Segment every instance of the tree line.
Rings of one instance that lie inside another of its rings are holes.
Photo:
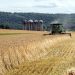
[[[40,19],[44,21],[43,26],[44,24],[44,29],[47,30],[49,29],[50,25],[51,22],[56,21],[57,21],[63,24],[65,28],[72,30],[75,30],[75,14],[50,14],[36,13],[16,13],[4,12],[0,12],[0,28],[5,29],[23,29],[23,23],[21,23],[25,20],[30,20],[28,19],[36,20],[40,20]]]

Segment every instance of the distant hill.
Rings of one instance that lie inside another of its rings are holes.
[[[36,13],[16,13],[4,12],[0,12],[0,29],[1,27],[4,28],[17,29],[23,29],[23,23],[22,25],[23,20],[27,20],[31,19],[36,20],[34,19],[40,20],[41,18],[44,22],[44,27],[47,31],[47,29],[50,25],[50,23],[54,21],[58,21],[58,22],[63,24],[65,28],[72,30],[75,30],[75,14],[50,14]]]

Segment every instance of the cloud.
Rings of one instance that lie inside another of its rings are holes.
[[[53,3],[49,4],[51,5],[37,5],[33,7],[40,8],[53,8],[57,7],[57,5]]]
[[[18,12],[16,11],[27,12],[36,12],[34,11],[38,12],[49,13],[75,13],[75,0],[0,0],[0,11],[9,11],[14,12],[14,11]]]
[[[33,0],[37,2],[40,1],[47,1],[45,0]]]

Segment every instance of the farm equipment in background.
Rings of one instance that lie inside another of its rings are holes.
[[[71,38],[71,33],[66,33],[66,31],[63,26],[62,24],[58,23],[55,23],[51,24],[51,35],[60,34],[68,34]]]

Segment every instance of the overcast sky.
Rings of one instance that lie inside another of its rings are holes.
[[[44,13],[75,13],[75,0],[0,0],[0,11],[13,12],[31,12]]]

